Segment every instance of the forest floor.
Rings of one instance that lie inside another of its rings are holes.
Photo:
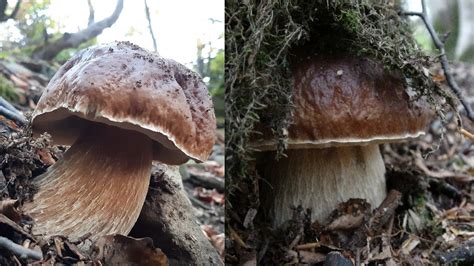
[[[12,120],[0,115],[0,261],[0,265],[19,265],[35,262],[81,263],[107,261],[106,248],[123,255],[111,262],[126,264],[141,256],[150,257],[150,261],[165,264],[167,260],[166,255],[147,241],[120,236],[104,237],[98,240],[88,252],[78,248],[79,242],[71,242],[65,236],[60,236],[44,239],[31,234],[31,220],[21,210],[22,203],[32,199],[36,189],[30,182],[62,157],[66,147],[51,146],[50,136],[44,135],[38,138],[31,138],[31,129],[17,121]],[[197,222],[201,225],[202,232],[217,250],[219,254],[224,255],[224,153],[223,130],[218,130],[216,143],[209,160],[202,164],[189,162],[180,168],[185,190],[192,205]],[[28,61],[12,61],[0,60],[0,89],[4,95],[8,95],[15,108],[28,115],[34,108],[53,71],[50,66]]]
[[[260,221],[254,210],[242,210],[243,213],[253,213],[252,217],[256,217],[250,229],[232,228],[227,253],[226,262],[233,263],[257,262],[266,265],[296,264],[335,265],[380,265],[430,265],[445,264],[474,265],[474,147],[471,140],[464,137],[459,131],[452,113],[448,113],[443,121],[439,118],[435,119],[424,136],[404,143],[386,144],[381,147],[387,171],[387,184],[389,193],[381,205],[372,210],[368,203],[361,199],[353,199],[339,205],[325,222],[311,220],[310,212],[300,207],[294,208],[293,218],[278,229],[271,229],[270,225]],[[456,63],[453,67],[455,78],[462,88],[474,88],[474,67]],[[463,127],[470,132],[474,132],[474,124],[469,122],[466,117],[462,117],[464,123]],[[474,106],[474,89],[465,91],[466,99]]]

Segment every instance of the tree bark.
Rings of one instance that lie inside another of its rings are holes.
[[[32,57],[35,59],[51,60],[64,49],[76,47],[82,43],[87,41],[101,34],[104,29],[112,26],[117,20],[123,8],[123,0],[117,0],[117,4],[113,13],[110,17],[97,22],[91,24],[85,29],[75,33],[66,33],[59,39],[47,45],[37,48],[33,53]]]
[[[168,257],[171,265],[224,265],[216,250],[207,238],[196,221],[191,204],[184,190],[179,172],[178,167],[165,165],[161,164],[153,167],[152,172],[152,179],[145,203],[138,220],[131,232],[130,235],[134,237],[150,237],[153,239],[155,246],[160,248]]]

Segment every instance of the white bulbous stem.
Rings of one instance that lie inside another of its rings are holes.
[[[24,212],[34,218],[33,233],[49,237],[53,235],[67,235],[72,241],[90,233],[92,241],[103,235],[115,233],[127,235],[137,220],[146,197],[149,184],[152,159],[152,144],[150,139],[142,134],[104,125],[95,124],[87,128],[73,145],[68,149],[63,158],[49,168],[47,172],[36,178],[34,182],[38,189],[32,201],[24,204]]]
[[[274,226],[278,226],[292,217],[292,211],[290,207],[300,205],[304,208],[312,208],[312,218],[323,222],[335,208],[338,204],[353,198],[364,198],[375,208],[382,202],[386,195],[385,166],[377,144],[363,146],[355,146],[335,147],[319,149],[293,149],[286,152],[288,157],[268,164],[265,168],[264,176],[272,188],[264,184],[267,188],[263,196],[264,206],[268,208],[274,220]]]

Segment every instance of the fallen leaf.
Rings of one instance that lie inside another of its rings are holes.
[[[403,255],[404,254],[408,255],[420,242],[418,236],[414,235],[410,235],[408,239],[403,242],[400,251]]]

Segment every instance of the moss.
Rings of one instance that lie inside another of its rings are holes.
[[[0,75],[0,96],[11,102],[16,102],[18,99],[18,97],[15,91],[13,83],[4,77],[5,76]]]

